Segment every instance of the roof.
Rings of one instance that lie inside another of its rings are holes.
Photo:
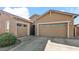
[[[79,25],[79,24],[75,24],[75,26]]]
[[[28,18],[30,19],[35,16],[39,16],[38,17],[41,15],[35,14],[30,17]]]
[[[1,12],[3,12],[13,16],[15,17],[20,19],[19,20],[22,20],[27,22],[32,23],[31,21],[19,16],[15,15],[5,11],[1,10],[0,11]],[[18,20],[18,19],[17,19],[17,20]]]
[[[79,14],[78,14],[67,12],[55,10],[48,10],[52,12],[62,13],[68,15],[72,15],[79,16]]]
[[[79,17],[79,14],[72,13],[66,12],[55,10],[48,10],[48,11],[39,17],[38,18],[37,20],[47,14],[47,13],[54,12],[66,15],[74,16],[75,19],[78,15]]]

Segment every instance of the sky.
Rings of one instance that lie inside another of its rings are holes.
[[[22,17],[27,19],[34,14],[38,14],[41,15],[45,13],[46,12],[51,9],[54,10],[58,10],[68,12],[75,13],[79,14],[79,1],[77,0],[72,0],[74,1],[70,0],[65,0],[67,1],[61,0],[0,0],[0,10],[3,10],[15,15]],[[75,24],[79,24],[79,17],[77,17],[74,22]]]
[[[0,10],[3,10],[15,15],[22,17],[27,19],[34,14],[38,14],[41,15],[45,13],[46,12],[51,9],[54,10],[58,10],[67,12],[79,14],[79,7],[0,7]],[[77,17],[74,22],[74,24],[79,24],[79,17]]]

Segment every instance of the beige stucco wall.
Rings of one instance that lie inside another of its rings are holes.
[[[16,37],[17,35],[17,23],[28,24],[27,26],[29,26],[28,29],[29,28],[28,30],[30,30],[30,27],[29,29],[30,25],[30,22],[29,22],[22,20],[17,20],[14,18],[16,17],[10,14],[5,12],[1,12],[0,19],[0,34],[5,33],[7,31],[6,28],[6,23],[8,20],[10,24],[9,28],[9,32],[15,35]],[[29,33],[30,33],[31,32],[29,32]],[[27,32],[28,32],[28,31],[27,31]]]
[[[37,16],[34,16],[30,18],[33,23],[34,23],[35,20],[36,22]]]
[[[5,27],[5,24],[7,20],[7,17],[1,13],[0,18],[0,34],[4,33],[5,32],[5,28],[4,30]]]
[[[33,22],[34,26],[37,19],[39,16],[37,15],[33,15],[33,16],[29,19]]]
[[[72,16],[64,15],[65,14],[54,13],[52,12],[51,14],[49,13],[45,15],[44,16],[39,18],[36,22],[39,23],[46,22],[59,21],[72,21]]]
[[[48,22],[52,22],[65,21],[70,21],[69,28],[69,37],[73,37],[74,30],[73,27],[74,27],[73,24],[73,17],[68,15],[61,14],[52,12],[53,13],[48,13],[44,15],[38,19],[37,18],[36,24],[36,28],[37,26],[37,24],[40,23]],[[36,29],[36,35],[37,33],[37,28]]]
[[[10,24],[10,28],[9,26],[10,30],[9,31],[15,35],[16,35],[16,30],[15,23],[15,19],[11,18],[13,17],[8,14],[3,12],[1,12],[0,19],[0,34],[1,34],[7,31],[6,27],[7,29],[6,25],[8,20]]]
[[[17,31],[16,20],[12,17],[10,20],[10,32],[15,35],[17,35]]]

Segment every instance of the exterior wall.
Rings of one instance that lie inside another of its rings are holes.
[[[12,18],[9,14],[2,12],[0,16],[0,34],[4,33],[8,31],[7,28],[6,24],[7,26],[7,22],[9,22],[9,31],[15,35],[16,35],[16,28],[15,23],[15,19]]]
[[[72,21],[72,16],[64,15],[65,14],[53,13],[49,14],[51,13],[49,13],[45,15],[44,16],[39,18],[36,22],[39,23],[48,22],[61,21]]]
[[[35,23],[37,19],[39,16],[38,15],[34,15],[34,16],[30,18],[34,25],[35,25]]]
[[[14,19],[13,16],[10,20],[10,32],[16,36],[17,36],[17,28],[16,23],[16,19]]]
[[[36,21],[37,17],[38,16],[32,16],[34,17],[30,18],[32,22]]]
[[[53,22],[66,21],[70,21],[69,24],[69,36],[70,38],[74,36],[73,32],[74,33],[73,18],[74,17],[67,15],[62,14],[51,12],[53,13],[49,13],[39,18],[36,22],[36,28],[37,26],[37,24],[40,23]],[[36,29],[36,35],[37,33],[37,28]]]
[[[72,22],[70,22],[69,27],[69,34],[70,38],[73,38],[74,36],[74,26]]]
[[[0,18],[0,34],[4,33],[5,31],[5,26],[6,22],[4,21],[7,21],[7,17],[1,13]]]
[[[27,24],[27,28],[28,26],[27,31],[28,36],[30,32],[30,30],[29,32],[30,28],[30,22],[25,21],[21,20],[18,20],[14,18],[16,17],[8,13],[4,12],[0,12],[1,13],[0,18],[0,34],[7,32],[9,32],[15,35],[16,37],[17,35],[17,23]],[[7,22],[9,22],[9,30],[7,30]]]
[[[3,33],[4,33],[5,29],[4,31],[5,24],[5,22],[3,21],[5,21],[2,13],[1,12],[0,19],[0,34]],[[2,27],[3,25],[4,27]],[[5,18],[6,18],[6,17],[5,16]]]

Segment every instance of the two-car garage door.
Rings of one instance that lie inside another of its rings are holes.
[[[39,35],[41,36],[54,37],[67,37],[67,24],[65,23],[61,24],[40,24],[39,27]]]

